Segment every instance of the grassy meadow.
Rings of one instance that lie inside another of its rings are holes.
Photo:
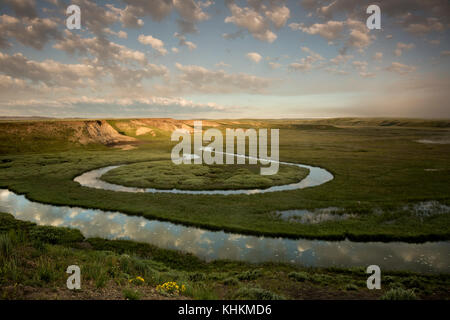
[[[299,190],[250,195],[136,194],[84,188],[72,179],[86,171],[111,165],[127,164],[101,177],[106,181],[136,187],[203,189],[242,189],[291,183],[302,179],[308,173],[298,168],[281,166],[278,176],[260,178],[258,166],[195,166],[175,167],[169,163],[171,149],[175,143],[170,141],[171,131],[153,126],[148,134],[139,135],[129,120],[107,120],[119,133],[135,139],[131,148],[121,148],[126,144],[78,143],[73,140],[74,129],[63,121],[37,122],[40,127],[52,127],[39,136],[30,129],[31,122],[0,122],[0,186],[37,202],[100,209],[199,227],[245,234],[335,240],[348,238],[359,241],[397,241],[420,242],[450,239],[450,218],[448,214],[419,214],[409,207],[420,202],[434,201],[450,206],[450,143],[423,143],[419,140],[446,141],[450,138],[450,121],[371,119],[326,119],[322,120],[223,120],[205,124],[203,128],[280,128],[280,160],[322,167],[334,174],[333,180],[321,186]],[[311,269],[279,264],[265,264],[255,265],[230,261],[204,262],[190,255],[131,242],[87,239],[74,230],[35,226],[2,214],[0,221],[1,274],[0,293],[3,298],[129,298],[259,299],[348,298],[386,299],[405,298],[448,298],[449,275],[424,275],[402,272],[383,274],[383,290],[366,290],[364,270]],[[284,210],[327,208],[336,207],[352,215],[351,219],[310,224],[293,223],[279,218],[272,213]],[[73,293],[65,289],[65,267],[75,261],[81,266],[87,284],[81,292]],[[187,287],[184,293],[176,295],[156,291],[156,286],[168,281],[174,281]],[[136,277],[144,277],[145,283],[136,282]]]

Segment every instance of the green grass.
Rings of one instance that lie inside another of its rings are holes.
[[[385,126],[375,121],[373,126],[336,127],[332,122],[327,124],[321,120],[316,123],[291,121],[242,121],[238,124],[222,121],[225,127],[250,127],[254,125],[280,128],[280,160],[320,166],[332,172],[335,180],[317,187],[290,191],[250,195],[232,195],[134,194],[84,188],[73,181],[74,177],[89,170],[114,164],[129,164],[170,159],[171,144],[166,137],[149,138],[135,150],[125,151],[110,149],[103,146],[79,147],[69,151],[61,145],[61,151],[57,152],[49,141],[50,149],[41,144],[38,152],[35,147],[29,150],[25,147],[33,144],[33,140],[25,136],[20,144],[20,153],[15,152],[11,140],[1,141],[10,151],[0,154],[0,186],[27,196],[30,200],[59,205],[66,205],[115,211],[215,230],[222,230],[247,234],[329,239],[384,240],[422,241],[443,239],[450,240],[450,216],[445,214],[420,217],[402,207],[422,201],[436,200],[444,204],[450,204],[450,145],[428,145],[415,142],[415,140],[448,136],[448,130],[431,127],[415,127]],[[344,212],[354,214],[356,218],[310,225],[285,221],[275,217],[272,213],[282,210],[326,208],[341,207]],[[425,171],[432,168],[438,171]]]
[[[391,295],[390,288],[414,289],[416,297],[423,299],[448,298],[448,289],[450,278],[449,274],[431,275],[424,275],[406,272],[385,272],[382,276],[382,290],[365,290],[365,282],[368,276],[363,268],[354,269],[320,268],[302,268],[291,265],[274,263],[258,264],[220,260],[209,262],[203,261],[189,254],[158,248],[152,245],[127,241],[112,241],[101,239],[84,239],[81,235],[74,237],[79,231],[59,227],[53,238],[40,238],[41,248],[35,248],[33,234],[40,234],[44,227],[16,220],[9,214],[0,213],[0,225],[4,226],[0,234],[0,245],[2,249],[0,257],[0,297],[11,299],[28,298],[23,291],[12,291],[8,288],[21,288],[25,286],[39,289],[41,293],[33,298],[48,298],[46,289],[58,290],[63,298],[72,294],[65,287],[68,276],[65,272],[67,266],[75,264],[81,267],[81,292],[98,298],[112,290],[119,291],[119,297],[130,299],[147,298],[150,291],[153,296],[156,286],[168,281],[175,281],[186,286],[185,297],[195,299],[310,299],[322,297],[349,298],[361,297],[372,299],[379,299],[385,294]],[[144,278],[146,283],[130,281],[138,276]]]
[[[417,297],[413,289],[393,288],[386,292],[381,298],[381,300],[417,300]]]
[[[164,189],[197,190],[222,190],[239,189],[266,188],[277,185],[289,184],[298,182],[307,176],[309,170],[298,167],[284,165],[279,167],[279,171],[276,175],[264,176],[260,175],[260,165],[252,165],[248,164],[242,165],[204,165],[186,164],[176,165],[169,161],[151,161],[123,166],[112,170],[108,172],[101,177],[102,180],[115,184],[133,187]]]

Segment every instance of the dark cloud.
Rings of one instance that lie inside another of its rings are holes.
[[[37,13],[35,0],[4,0],[4,3],[12,8],[14,12],[17,17],[35,18],[39,15]]]
[[[24,18],[20,19],[15,17],[4,14],[5,15],[0,16],[0,47],[5,48],[10,46],[10,43],[6,40],[9,38],[13,38],[24,45],[32,47],[39,50],[43,48],[47,42],[53,39],[61,39],[62,35],[58,28],[58,23],[54,20],[47,18],[32,18],[34,19]]]

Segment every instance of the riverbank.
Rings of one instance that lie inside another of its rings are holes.
[[[17,220],[8,214],[0,213],[0,298],[5,299],[381,299],[449,299],[450,274],[429,275],[407,272],[382,272],[382,290],[367,290],[366,281],[368,276],[362,268],[347,269],[325,268],[301,268],[285,264],[253,264],[233,261],[217,260],[208,263],[193,256],[176,251],[160,249],[152,245],[128,241],[105,240],[97,238],[85,239],[79,231],[71,229],[43,226]],[[81,290],[73,292],[65,288],[68,275],[65,271],[67,266],[76,264],[81,268]],[[158,286],[167,282],[176,282],[180,287],[184,285],[186,289],[178,294],[172,294],[157,289]]]

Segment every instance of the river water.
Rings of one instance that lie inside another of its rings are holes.
[[[285,262],[303,266],[320,267],[366,267],[373,264],[380,266],[382,270],[406,270],[429,273],[443,272],[448,273],[450,269],[450,242],[431,242],[420,244],[396,242],[385,243],[375,242],[330,241],[260,237],[205,230],[197,228],[131,216],[117,212],[49,205],[30,201],[25,196],[16,194],[6,189],[0,189],[0,211],[13,214],[17,219],[34,222],[40,225],[63,226],[79,229],[87,237],[99,237],[109,239],[126,239],[153,244],[162,248],[179,250],[191,253],[205,260],[228,259],[252,262]]]

